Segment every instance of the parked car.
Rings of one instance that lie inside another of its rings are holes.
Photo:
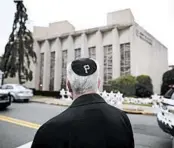
[[[166,109],[168,107],[169,108],[173,108],[172,111],[173,109],[172,113],[174,110],[173,111],[174,107],[174,87],[172,86],[165,94],[163,97],[164,98],[162,102],[161,103],[163,109]]]
[[[0,89],[0,109],[4,109],[11,105],[11,97],[8,91]]]
[[[164,96],[164,98],[170,99],[174,100],[174,87],[171,87],[166,93]]]
[[[22,85],[18,84],[5,84],[0,87],[4,90],[7,90],[10,94],[12,101],[16,101],[21,100],[25,102],[27,102],[33,97],[33,93],[32,90],[29,89]]]
[[[157,114],[157,121],[159,126],[162,130],[163,131],[166,133],[171,134],[169,135],[174,136],[174,127],[173,123],[174,111],[174,87],[172,86],[167,92],[164,96],[163,100],[160,104],[160,109],[158,113]]]

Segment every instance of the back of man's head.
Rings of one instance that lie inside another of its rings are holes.
[[[99,85],[99,65],[94,59],[86,58],[81,58],[76,60],[75,60],[69,63],[67,67],[67,85],[69,90],[74,94],[79,96],[88,93],[92,93],[97,92]]]

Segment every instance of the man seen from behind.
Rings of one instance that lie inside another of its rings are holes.
[[[72,61],[67,67],[67,84],[68,90],[72,93],[73,101],[72,105],[67,109],[63,112],[47,122],[38,130],[33,141],[32,148],[134,148],[134,139],[131,124],[127,115],[122,111],[106,103],[104,99],[99,95],[97,93],[100,85],[99,72],[99,65],[95,60],[87,58],[82,58]]]

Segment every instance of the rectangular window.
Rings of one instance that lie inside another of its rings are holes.
[[[75,59],[81,58],[81,48],[77,48],[76,50],[75,48]]]
[[[44,53],[41,53],[40,56],[41,56],[40,61],[40,77],[39,90],[42,90],[43,86],[43,80],[44,66]]]
[[[112,80],[112,45],[107,45],[109,46],[104,46],[104,85],[107,85],[110,80]]]
[[[54,91],[54,80],[55,66],[55,52],[51,52],[51,56],[50,67],[50,91]]]
[[[63,50],[65,51],[62,51],[62,72],[61,85],[62,88],[65,88],[66,84],[66,75],[67,71],[66,73],[67,67],[67,59],[68,53],[67,55],[68,51],[67,50]]]
[[[90,47],[89,49],[88,47],[89,53],[89,58],[96,59],[96,47]]]
[[[130,64],[130,43],[123,43],[125,44],[121,44],[120,47],[120,58],[121,56],[120,63],[120,75],[122,76],[131,74],[130,73],[130,67],[131,69]]]

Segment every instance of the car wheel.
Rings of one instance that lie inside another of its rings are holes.
[[[11,102],[15,102],[16,101],[14,96],[11,95],[10,98],[11,96]]]
[[[28,103],[29,101],[29,99],[25,99],[24,102]]]

